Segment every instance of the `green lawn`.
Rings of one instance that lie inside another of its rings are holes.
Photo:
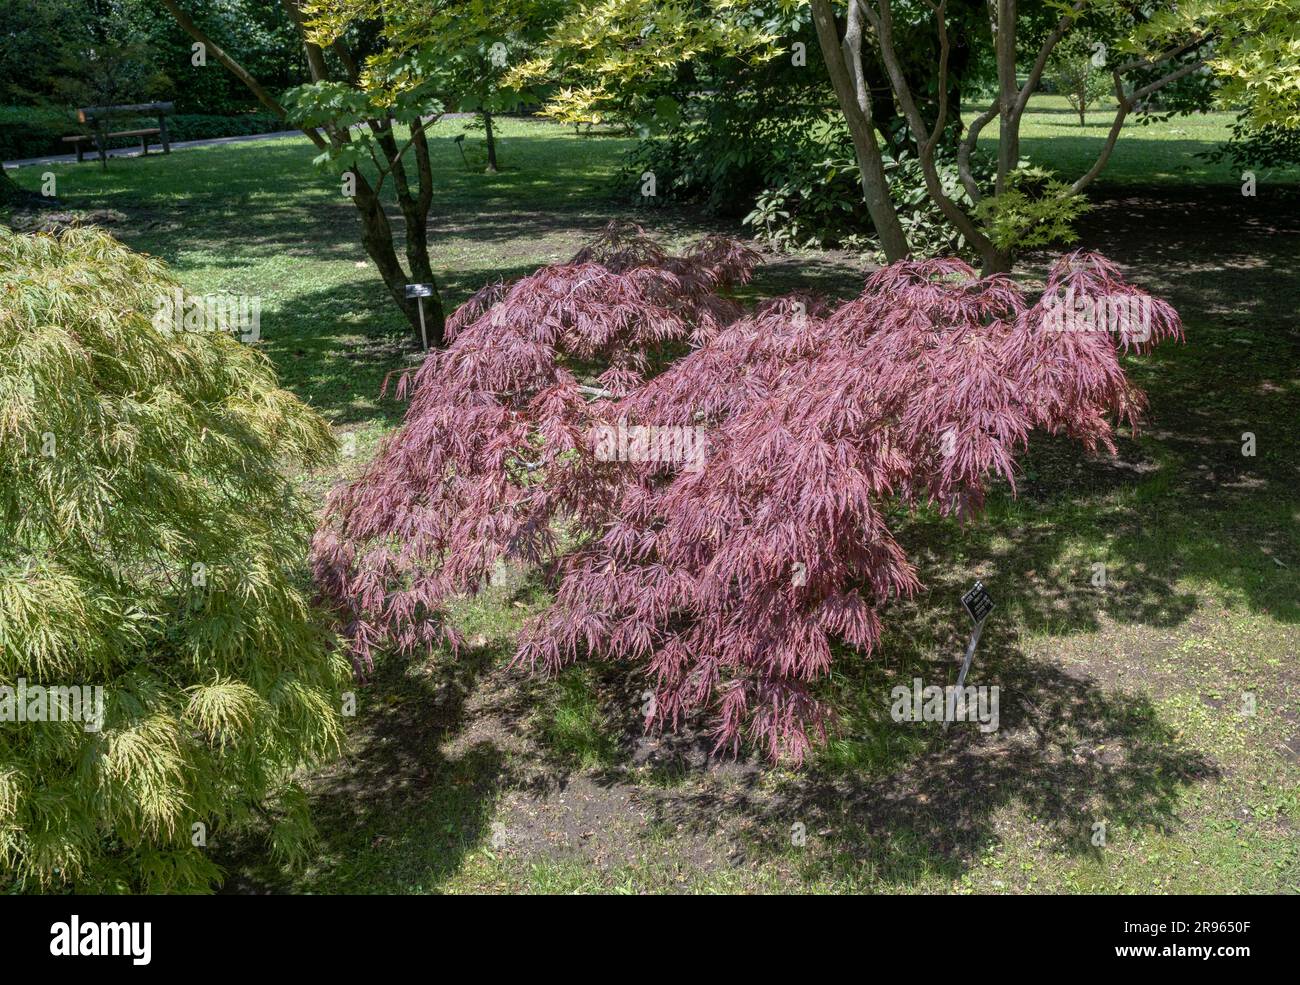
[[[1214,112],[1174,117],[1167,121],[1141,124],[1142,117],[1130,117],[1104,172],[1096,180],[1103,186],[1115,187],[1136,184],[1241,185],[1241,170],[1226,163],[1212,164],[1195,156],[1228,140],[1233,114]],[[1072,181],[1091,168],[1105,142],[1116,110],[1112,99],[1090,108],[1086,115],[1087,126],[1080,126],[1077,114],[1062,95],[1037,95],[1032,99],[1023,119],[1021,153],[1036,164],[1056,170],[1061,177]],[[1294,183],[1300,180],[1300,167],[1259,169],[1256,183]],[[991,125],[981,134],[980,147],[991,150],[996,146],[996,125]]]
[[[884,651],[871,661],[846,656],[828,687],[842,713],[840,734],[801,772],[749,762],[707,766],[696,738],[643,740],[636,729],[639,682],[618,668],[580,668],[547,682],[508,668],[513,633],[548,597],[529,574],[517,572],[457,614],[470,646],[460,663],[383,664],[365,688],[346,758],[308,779],[321,831],[320,856],[303,872],[269,865],[252,832],[217,840],[233,891],[463,892],[502,891],[1279,892],[1300,889],[1300,672],[1300,498],[1296,495],[1300,410],[1296,189],[1262,177],[1258,199],[1240,197],[1237,176],[1191,157],[1226,134],[1226,115],[1178,120],[1124,136],[1080,244],[1113,255],[1136,281],[1183,312],[1189,341],[1129,365],[1150,398],[1149,428],[1122,441],[1118,459],[1087,455],[1063,440],[1041,439],[1026,458],[1020,498],[996,492],[983,522],[963,529],[931,515],[898,518],[929,592],[889,614]],[[383,375],[413,359],[406,331],[360,249],[352,206],[309,164],[313,151],[304,139],[183,150],[164,157],[52,168],[69,207],[119,210],[115,231],[132,246],[166,258],[188,289],[262,295],[262,344],[290,387],[358,439],[360,457],[400,419],[401,406],[377,396]],[[456,120],[438,126],[433,261],[452,305],[486,281],[566,257],[608,219],[634,216],[674,244],[717,225],[686,210],[633,212],[607,188],[630,141],[515,120],[503,124],[502,174],[467,174],[450,138],[462,129]],[[992,736],[892,723],[880,698],[895,682],[952,675],[966,632],[956,596],[978,576],[998,599],[971,678],[1003,685],[1002,729]],[[850,255],[772,257],[750,292],[764,296],[801,283],[840,297],[858,292],[863,265]],[[1102,128],[1090,125],[1076,140],[1047,138],[1079,127],[1050,100],[1037,100],[1026,123],[1024,153],[1069,175],[1083,168]],[[346,461],[336,470],[305,478],[314,492],[357,465]],[[1242,432],[1257,435],[1258,455],[1241,456]],[[1109,588],[1092,586],[1094,564],[1107,565]],[[1040,277],[1045,257],[1032,256],[1023,275]],[[1255,696],[1256,714],[1241,714],[1243,692]],[[1106,824],[1106,846],[1091,843],[1095,824]],[[35,189],[40,168],[16,176]]]

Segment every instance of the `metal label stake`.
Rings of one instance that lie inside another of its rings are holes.
[[[973,587],[962,596],[961,602],[975,624],[964,658],[953,694],[953,708],[956,708],[956,697],[961,693],[966,676],[973,660],[973,656],[980,637],[985,620],[994,607],[993,601],[981,581],[977,581]],[[946,733],[952,716],[946,714],[942,732]]]
[[[423,305],[423,298],[431,296],[432,292],[431,284],[408,284],[405,288],[405,295],[408,299],[413,298],[417,299],[423,347],[424,351],[428,351],[428,344]]]

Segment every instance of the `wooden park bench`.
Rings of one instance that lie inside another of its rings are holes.
[[[81,124],[94,126],[94,133],[72,135],[61,139],[75,145],[78,163],[83,162],[86,145],[93,142],[97,150],[102,166],[106,168],[108,145],[109,138],[136,137],[140,139],[142,155],[147,155],[150,137],[158,137],[165,153],[171,153],[166,117],[174,112],[174,104],[169,102],[121,105],[82,108],[78,110],[78,119]],[[109,122],[115,117],[156,116],[159,126],[151,128],[109,131]]]

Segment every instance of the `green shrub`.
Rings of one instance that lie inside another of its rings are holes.
[[[634,147],[615,181],[639,202],[639,176],[648,170],[657,176],[657,196],[665,200],[700,203],[708,213],[738,218],[753,208],[756,197],[769,185],[768,178],[785,148],[827,116],[832,107],[816,105],[815,94],[799,88],[784,92],[781,100],[761,100],[753,93],[728,94],[726,99],[701,94],[685,105],[675,126],[663,133],[643,139]]]
[[[335,448],[327,423],[278,384],[266,358],[226,333],[175,330],[155,318],[160,297],[175,289],[161,261],[132,252],[99,230],[73,229],[58,237],[0,232],[0,719],[0,883],[23,889],[179,891],[209,888],[220,873],[202,844],[256,815],[274,819],[273,849],[284,858],[302,854],[312,835],[304,795],[290,780],[294,769],[332,754],[341,742],[340,694],[350,675],[310,600],[303,562],[312,516],[284,472],[326,461]],[[14,695],[21,681],[27,687],[104,688],[100,721],[15,721]]]
[[[270,113],[248,113],[232,116],[222,116],[206,114],[177,114],[168,118],[169,133],[173,141],[195,140],[259,134],[295,129],[282,119]]]
[[[872,249],[876,244],[874,229],[863,196],[860,172],[847,129],[841,117],[831,117],[818,122],[780,146],[767,175],[767,187],[760,193],[744,223],[754,229],[756,237],[782,248],[828,248]],[[965,238],[950,225],[927,194],[921,164],[915,156],[893,153],[882,141],[882,153],[891,196],[915,256],[933,256],[964,253]],[[955,161],[941,153],[938,163],[941,181],[947,195],[962,205],[970,201],[961,183]],[[991,166],[984,155],[975,154],[971,164],[976,178],[982,185],[990,183]]]
[[[71,146],[61,142],[61,138],[82,131],[70,114],[62,111],[27,107],[0,107],[0,160],[12,160],[71,152]]]
[[[698,96],[678,125],[664,134],[642,140],[629,155],[615,182],[641,204],[639,175],[648,170],[657,176],[656,201],[698,202],[710,213],[741,216],[757,238],[783,249],[816,248],[875,249],[875,230],[864,200],[858,166],[844,119],[833,106],[821,106],[811,97],[780,102]],[[880,141],[892,198],[898,204],[900,220],[916,255],[931,256],[964,252],[966,244],[926,194],[923,171],[915,155],[891,150],[891,141]],[[958,203],[970,205],[950,148],[940,151],[939,169],[945,190]],[[978,182],[991,186],[992,163],[977,151],[971,163]]]

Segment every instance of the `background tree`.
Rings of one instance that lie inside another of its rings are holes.
[[[266,108],[301,128],[321,151],[315,162],[348,183],[362,223],[362,241],[391,295],[416,333],[421,330],[418,302],[405,296],[407,285],[417,282],[433,286],[428,323],[431,343],[442,345],[445,314],[429,257],[427,224],[433,196],[427,129],[447,108],[471,108],[489,116],[515,104],[520,94],[507,91],[495,46],[526,48],[544,27],[554,3],[526,0],[490,6],[482,2],[380,3],[375,0],[281,0],[306,55],[312,82],[289,91],[281,102],[242,64],[216,42],[180,7],[181,0],[160,0],[180,25],[249,88]],[[400,260],[381,192],[387,183],[402,215],[405,268]],[[489,163],[494,166],[495,142],[489,129]]]
[[[547,83],[553,89],[542,111],[559,122],[592,126],[610,123],[644,131],[672,120],[680,111],[680,97],[693,86],[707,86],[716,80],[700,77],[702,56],[758,62],[779,54],[774,46],[781,24],[770,8],[728,0],[699,3],[676,0],[648,3],[643,0],[593,0],[565,6],[564,16],[551,26],[537,56],[515,67],[509,81],[514,85]]]
[[[252,109],[258,102],[240,81],[214,64],[211,69],[191,65],[191,39],[171,18],[161,17],[155,0],[45,0],[38,4],[15,2],[0,3],[0,95],[16,104],[53,105],[61,109],[91,104],[140,102],[154,97],[175,102],[178,113],[235,114]],[[196,23],[208,34],[223,38],[232,49],[240,51],[250,71],[275,90],[305,81],[308,69],[300,46],[295,43],[292,25],[281,6],[248,0],[213,0],[192,11]],[[128,69],[138,77],[107,98],[92,94],[103,87],[105,62],[121,63],[114,74],[125,82]]]
[[[1093,168],[1073,182],[1049,182],[1034,209],[1026,209],[1025,192],[1018,185],[1020,124],[1030,96],[1037,90],[1052,52],[1076,25],[1089,0],[1077,0],[1070,6],[1058,5],[1063,12],[1036,52],[1023,84],[1018,80],[1017,59],[1018,0],[998,0],[988,5],[997,93],[992,105],[968,124],[958,146],[958,166],[970,207],[963,207],[944,189],[935,158],[950,111],[946,97],[951,47],[949,0],[929,4],[930,14],[941,48],[935,71],[942,104],[935,123],[927,122],[918,107],[915,92],[903,72],[897,40],[895,8],[891,0],[849,0],[843,35],[835,26],[830,0],[811,0],[821,29],[822,48],[828,59],[841,57],[850,66],[872,52],[863,46],[862,31],[868,27],[896,99],[920,145],[919,155],[928,195],[946,218],[980,254],[985,274],[1009,270],[1020,237],[1045,222],[1060,222],[1079,208],[1073,200],[1103,169],[1126,116],[1139,101],[1205,64],[1195,52],[1209,40],[1203,28],[1194,32],[1194,37],[1171,40],[1173,48],[1145,51],[1111,70],[1119,108],[1112,133]],[[970,160],[980,133],[995,119],[999,122],[996,175],[991,195],[981,188],[970,169]],[[1139,89],[1126,89],[1123,73],[1168,62],[1175,66]],[[837,87],[845,113],[860,113],[860,100],[852,100],[851,88]],[[864,171],[864,180],[879,185],[884,175]]]
[[[133,253],[101,231],[75,229],[57,238],[0,234],[0,456],[0,682],[11,702],[0,728],[0,885],[97,891],[189,891],[208,888],[220,875],[209,854],[210,840],[255,814],[275,820],[273,848],[280,859],[301,857],[312,835],[304,794],[292,783],[293,770],[334,753],[341,735],[340,693],[349,678],[300,576],[312,512],[283,473],[325,462],[334,448],[327,422],[280,388],[266,358],[220,331],[183,331],[158,313],[181,292],[159,261]],[[80,721],[14,721],[12,704],[19,682],[31,686],[103,686],[105,715],[96,729]]]
[[[89,5],[71,0],[51,0],[39,4],[25,3],[20,0],[5,0],[0,6],[0,95],[6,102],[28,103],[43,95],[48,95],[55,70],[69,49],[83,45],[93,35]]]
[[[1055,91],[1063,95],[1078,115],[1080,126],[1085,126],[1087,109],[1111,92],[1111,86],[1107,78],[1093,63],[1097,53],[1093,42],[1081,35],[1075,34],[1061,42],[1053,52],[1048,62],[1045,77]]]
[[[432,86],[448,111],[475,112],[484,127],[488,170],[495,171],[498,165],[492,116],[515,109],[524,101],[536,98],[531,88],[506,84],[511,68],[529,57],[566,5],[558,0],[510,0],[491,4],[478,0],[438,0],[426,3],[390,3],[382,6],[385,47],[370,57],[369,68],[378,73],[389,72],[398,60],[418,55],[420,66],[429,73],[418,81]],[[380,7],[371,0],[321,0],[310,5],[312,39],[326,47],[377,16]]]
[[[243,83],[269,111],[301,128],[321,152],[316,161],[346,181],[361,223],[363,245],[392,297],[418,339],[421,323],[418,302],[405,296],[408,283],[429,283],[433,290],[426,313],[431,344],[441,345],[445,315],[429,258],[427,226],[433,191],[426,127],[442,113],[443,105],[429,80],[434,73],[428,59],[415,54],[385,63],[381,70],[367,70],[366,60],[385,46],[384,25],[381,14],[328,43],[328,50],[311,37],[307,14],[297,0],[281,0],[305,53],[312,83],[292,91],[283,104],[238,60],[207,33],[181,6],[181,0],[160,0],[182,28]],[[394,233],[380,192],[389,183],[402,217],[406,266],[399,260]],[[405,126],[410,134],[403,140],[398,126]],[[414,157],[408,170],[408,152]],[[372,165],[368,174],[362,162]]]
[[[809,0],[822,55],[853,142],[866,205],[887,259],[900,259],[912,252],[886,173],[877,111],[886,104],[896,107],[918,159],[926,195],[945,220],[980,257],[985,274],[1010,270],[1017,248],[1039,243],[1042,229],[1066,230],[1084,206],[1078,197],[1104,169],[1125,124],[1140,118],[1155,96],[1195,76],[1212,74],[1222,81],[1220,99],[1250,103],[1254,122],[1290,126],[1296,118],[1294,39],[1290,29],[1300,0],[1195,0],[1155,9],[1124,0],[997,0],[981,5],[968,0],[847,0]],[[552,37],[553,51],[521,71],[573,82],[550,99],[547,110],[559,119],[582,120],[612,116],[639,121],[658,109],[651,84],[695,61],[704,50],[773,58],[773,34],[745,18],[755,14],[728,0],[702,5],[626,0],[588,0],[577,5]],[[1117,106],[1110,131],[1092,167],[1068,180],[1044,180],[1041,174],[1022,175],[1019,133],[1024,112],[1060,42],[1094,22],[1115,25],[1115,45],[1106,64]],[[952,82],[964,65],[977,75],[986,64],[997,94],[985,110],[969,116],[962,112],[963,90]],[[972,168],[977,140],[997,121],[996,162],[990,181],[983,183]],[[954,143],[961,195],[943,178],[942,156]],[[873,93],[873,80],[884,76],[889,98]],[[1024,25],[1037,43],[1027,49],[1019,33]]]
[[[970,207],[964,207],[946,192],[934,159],[944,127],[927,123],[916,104],[916,96],[904,73],[897,43],[895,3],[890,0],[849,0],[847,24],[860,20],[869,27],[895,96],[919,141],[928,194],[950,222],[979,252],[985,273],[1010,270],[1017,246],[1034,242],[1034,230],[1045,223],[1065,226],[1080,207],[1074,200],[1102,172],[1126,123],[1156,94],[1194,74],[1213,72],[1225,81],[1222,99],[1250,97],[1256,120],[1296,120],[1294,40],[1285,20],[1300,11],[1298,0],[1200,0],[1151,9],[1123,0],[1052,0],[1044,4],[1059,16],[1032,56],[1024,83],[1019,82],[1017,59],[1021,8],[1035,6],[1028,0],[995,0],[988,5],[998,92],[991,106],[969,123],[959,145],[958,162]],[[1122,25],[1121,41],[1107,63],[1117,106],[1109,133],[1092,167],[1073,180],[1045,182],[1035,202],[1028,203],[1021,178],[1019,133],[1024,111],[1058,45],[1091,18]],[[981,188],[969,166],[979,134],[996,119],[998,124],[996,181],[990,194]],[[951,2],[940,0],[928,4],[940,48],[937,70],[939,92],[946,93],[951,49]],[[862,56],[862,41],[849,30],[843,44]],[[830,18],[830,0],[811,0],[823,21]],[[822,33],[823,49],[829,59],[839,34]],[[947,106],[938,119],[946,120]]]

